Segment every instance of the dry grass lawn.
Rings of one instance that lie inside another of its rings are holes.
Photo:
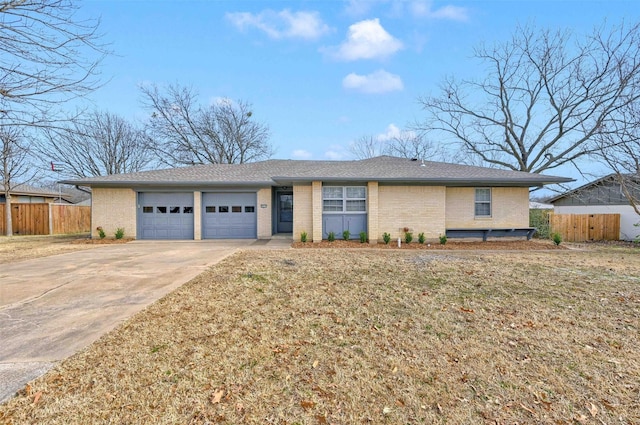
[[[337,250],[247,251],[234,255],[143,311],[82,352],[65,361],[0,408],[0,423],[90,424],[94,423],[161,424],[420,424],[640,424],[640,250],[612,248],[608,249],[480,253],[467,251]]]
[[[0,236],[0,264],[53,255],[80,250],[87,249],[92,245],[78,244],[77,241],[82,238],[86,238],[86,236],[72,235],[58,235],[56,236],[11,236],[13,237]]]

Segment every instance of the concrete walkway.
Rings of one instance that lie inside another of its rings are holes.
[[[291,239],[275,239],[268,241],[254,240],[196,241],[136,241],[120,245],[106,245],[87,250],[1,265],[0,270],[0,402],[6,401],[28,382],[49,370],[59,361],[82,349],[137,312],[196,276],[209,267],[240,249],[286,249],[290,247]]]

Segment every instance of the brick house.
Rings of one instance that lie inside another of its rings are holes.
[[[204,165],[91,178],[63,182],[92,188],[92,229],[101,226],[110,234],[118,227],[125,228],[126,235],[140,239],[224,239],[239,238],[268,239],[277,234],[288,234],[298,241],[302,232],[306,232],[310,241],[326,239],[329,231],[341,238],[343,230],[349,230],[353,238],[358,238],[361,231],[366,233],[371,243],[381,240],[383,233],[389,233],[393,239],[402,236],[406,228],[416,234],[424,232],[427,239],[432,240],[446,234],[451,237],[461,236],[504,235],[531,234],[528,217],[529,188],[572,181],[567,178],[463,165],[382,156],[369,159],[350,161],[270,160],[252,163]]]

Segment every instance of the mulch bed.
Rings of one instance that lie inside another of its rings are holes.
[[[560,250],[567,249],[566,245],[556,245],[552,242],[547,240],[512,240],[464,241],[449,241],[445,244],[435,243],[428,243],[422,244],[415,242],[407,244],[402,242],[400,248],[395,240],[388,244],[380,243],[374,245],[357,241],[336,240],[332,242],[325,240],[320,242],[294,242],[291,247],[304,249],[313,248],[353,248],[362,249],[367,248],[405,250]]]

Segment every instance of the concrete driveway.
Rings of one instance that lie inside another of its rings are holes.
[[[107,245],[87,250],[1,265],[0,271],[0,402],[5,401],[29,381],[41,375],[53,367],[55,363],[82,349],[135,313],[194,277],[209,267],[242,248],[255,249],[288,248],[291,240],[249,241],[136,241],[120,245]]]

